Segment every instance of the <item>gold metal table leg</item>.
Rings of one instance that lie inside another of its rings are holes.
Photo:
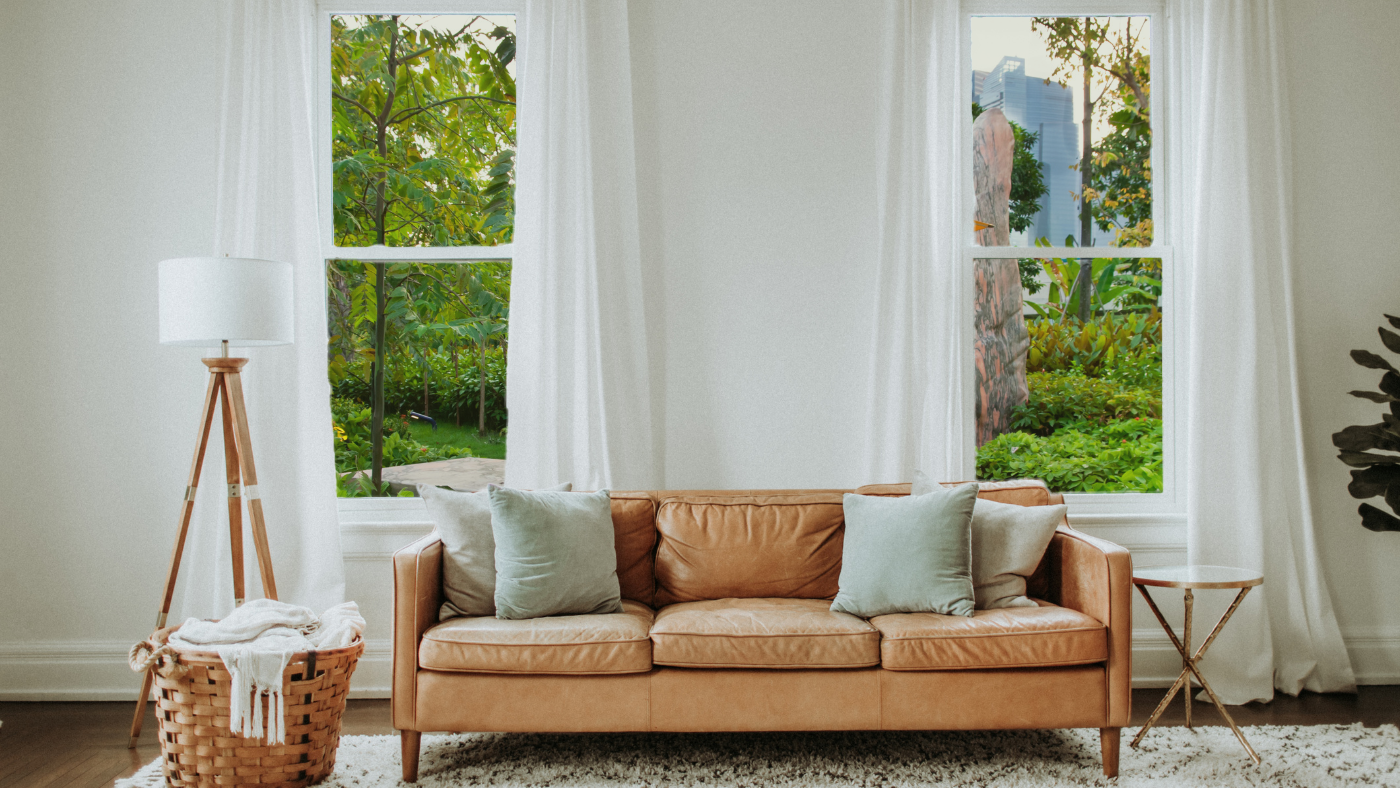
[[[1176,693],[1184,684],[1186,689],[1186,719],[1189,728],[1191,717],[1191,677],[1198,681],[1246,751],[1254,765],[1260,764],[1260,758],[1199,670],[1198,662],[1240,605],[1250,587],[1242,588],[1232,603],[1194,654],[1190,653],[1191,621],[1193,598],[1191,589],[1185,589],[1185,603],[1186,615],[1183,640],[1179,640],[1144,586],[1138,584],[1137,588],[1183,658],[1183,670],[1147,722],[1136,734],[1129,746],[1136,748],[1147,732],[1157,721]]]

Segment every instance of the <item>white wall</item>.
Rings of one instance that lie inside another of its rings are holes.
[[[0,62],[6,111],[0,113],[0,256],[0,697],[134,697],[137,681],[124,665],[124,648],[149,630],[158,602],[205,373],[191,354],[156,344],[155,261],[210,251],[215,128],[212,1],[0,3]],[[841,1],[746,4],[727,0],[632,0],[634,89],[645,258],[668,448],[668,487],[844,486],[868,481],[854,476],[861,441],[874,238],[875,25]],[[1328,438],[1337,428],[1374,419],[1376,408],[1344,396],[1376,379],[1346,359],[1350,347],[1379,347],[1373,330],[1383,312],[1400,313],[1395,267],[1380,246],[1400,218],[1400,168],[1392,141],[1399,126],[1400,6],[1381,0],[1338,7],[1323,0],[1288,0],[1285,4],[1296,154],[1299,330],[1309,468],[1324,556],[1341,621],[1363,680],[1400,682],[1400,537],[1362,531]],[[348,590],[370,618],[371,649],[355,678],[361,693],[387,687],[388,552],[427,527],[366,511],[346,531]],[[1105,531],[1140,547],[1140,560],[1170,560],[1180,552],[1175,536],[1126,525]],[[1135,666],[1149,680],[1172,670],[1170,646],[1159,636],[1140,640]],[[1140,611],[1139,631],[1148,636],[1156,625]]]
[[[100,3],[57,0],[42,3],[6,2],[0,51],[4,110],[0,112],[0,232],[4,283],[0,287],[0,563],[0,698],[18,687],[86,692],[94,686],[121,688],[133,698],[137,684],[117,654],[154,624],[206,372],[192,355],[156,344],[156,261],[167,257],[209,253],[212,240],[215,127],[214,70],[209,55],[215,2],[178,0]]]
[[[866,481],[854,474],[860,448],[873,302],[876,114],[879,26],[866,9],[838,0],[790,3],[648,1],[631,3],[640,191],[649,264],[660,267],[665,282],[666,485],[671,489],[852,486]]]
[[[1375,330],[1385,314],[1400,315],[1400,259],[1393,250],[1400,222],[1400,74],[1400,4],[1383,0],[1355,0],[1342,5],[1322,0],[1288,0],[1286,33],[1295,155],[1295,290],[1307,463],[1322,554],[1337,613],[1361,680],[1400,682],[1400,534],[1375,534],[1361,528],[1357,504],[1347,493],[1348,469],[1337,459],[1330,435],[1349,425],[1379,422],[1382,407],[1347,396],[1351,389],[1375,389],[1380,376],[1351,362],[1347,351],[1358,347],[1385,353]]]

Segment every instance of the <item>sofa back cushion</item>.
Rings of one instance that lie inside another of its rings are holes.
[[[759,597],[829,599],[835,596],[840,572],[844,529],[841,492],[767,492],[759,494],[747,492],[673,496],[661,499],[656,516],[657,545],[655,561],[655,606],[714,599]]]
[[[651,494],[643,492],[614,492],[611,497],[611,511],[614,529],[618,580],[622,599],[640,601],[649,606],[653,605],[655,592],[654,556],[657,538],[656,525],[656,504]]]

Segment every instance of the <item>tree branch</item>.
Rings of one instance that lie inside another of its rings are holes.
[[[332,91],[332,96],[353,106],[361,111],[372,120],[377,116],[364,105],[356,100],[344,95],[337,91]]]

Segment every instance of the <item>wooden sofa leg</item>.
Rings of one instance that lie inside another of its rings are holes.
[[[1118,777],[1120,736],[1120,728],[1100,728],[1103,770],[1105,775],[1110,778]]]
[[[404,730],[400,732],[401,738],[401,748],[402,774],[404,782],[412,783],[417,781],[421,740],[421,732]]]

